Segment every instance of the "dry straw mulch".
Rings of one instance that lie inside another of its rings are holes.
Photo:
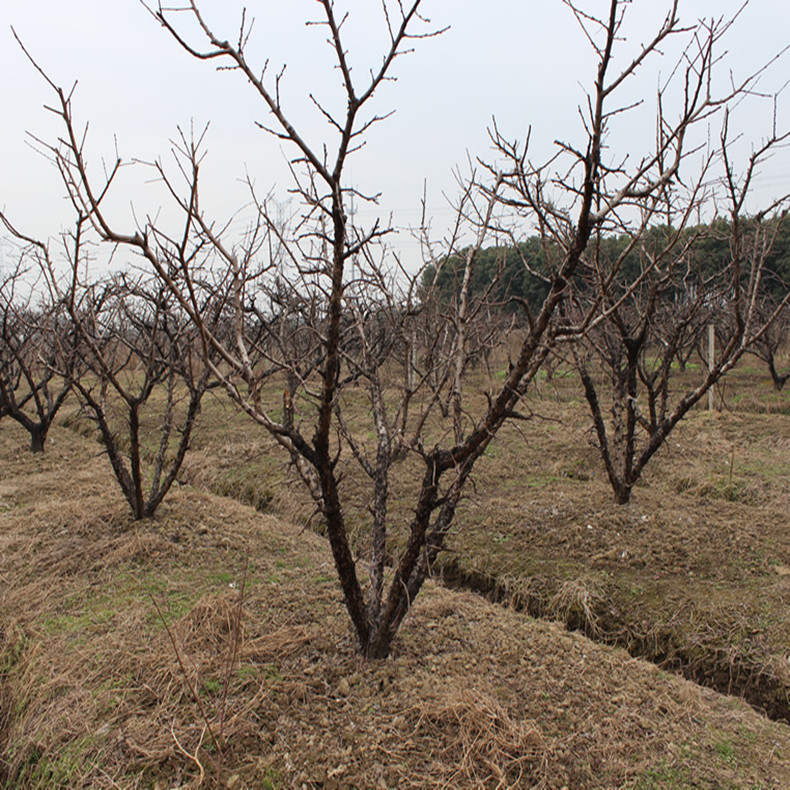
[[[478,597],[429,584],[406,621],[390,660],[367,663],[356,656],[326,544],[316,536],[227,500],[184,487],[174,492],[155,521],[130,523],[96,446],[57,429],[46,456],[34,458],[18,448],[22,436],[4,425],[0,434],[0,767],[0,783],[19,788],[197,788],[445,788],[790,787],[790,728],[765,720],[739,700],[722,697],[562,629],[489,604]]]

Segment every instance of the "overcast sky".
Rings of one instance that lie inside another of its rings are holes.
[[[87,150],[97,158],[112,154],[115,138],[123,158],[153,159],[166,156],[177,126],[201,128],[209,122],[203,203],[224,218],[247,200],[241,181],[248,172],[261,193],[272,191],[285,202],[289,183],[285,162],[292,151],[256,128],[253,121],[269,122],[264,106],[237,73],[216,73],[211,63],[193,61],[135,0],[0,0],[0,118],[0,207],[25,231],[41,237],[58,233],[71,219],[55,169],[29,146],[26,131],[51,142],[60,133],[56,118],[43,108],[53,98],[12,37],[11,25],[50,77],[64,87],[79,81],[74,100],[75,118],[90,124]],[[427,185],[428,207],[437,228],[448,221],[451,212],[442,194],[454,194],[453,168],[465,166],[466,156],[492,158],[486,131],[493,116],[508,138],[523,138],[531,126],[533,148],[538,157],[548,152],[556,137],[584,144],[577,108],[594,79],[594,60],[568,8],[557,0],[424,0],[423,11],[434,27],[450,27],[438,38],[415,42],[415,51],[397,61],[392,73],[399,79],[382,87],[374,109],[397,112],[370,132],[366,146],[351,162],[352,181],[363,191],[382,193],[380,208],[359,207],[359,220],[372,220],[377,210],[403,229],[418,223],[423,184]],[[329,107],[343,108],[344,95],[322,29],[304,25],[321,10],[314,0],[249,0],[248,7],[257,20],[247,57],[261,66],[268,57],[273,71],[288,63],[282,86],[283,105],[310,142],[319,147],[329,128],[311,108],[307,95],[312,90]],[[726,40],[727,66],[740,79],[785,46],[790,28],[790,1],[752,0]],[[359,80],[380,58],[383,28],[376,0],[337,0],[337,7],[350,9],[347,46]],[[628,8],[632,20],[617,63],[624,63],[669,5],[661,0],[635,0]],[[734,120],[746,143],[763,139],[772,130],[773,102],[757,98],[738,112]],[[654,130],[650,114],[625,118],[610,141],[634,156],[649,146]],[[219,36],[233,40],[237,35],[241,0],[205,0],[200,4]],[[131,201],[139,214],[154,213],[161,196],[130,179],[116,209],[119,221],[128,224]],[[759,194],[762,200],[790,189],[790,157],[785,150],[762,172]],[[681,0],[682,20],[734,14],[743,0]],[[777,92],[790,77],[790,57],[784,57],[765,74],[759,86],[767,93]],[[653,98],[660,68],[669,71],[669,61],[646,72],[628,88],[633,98]],[[790,92],[788,88],[779,99],[779,123],[790,129]],[[404,233],[394,245],[408,256],[415,248]],[[606,0],[586,0],[585,7],[599,14],[608,7]]]

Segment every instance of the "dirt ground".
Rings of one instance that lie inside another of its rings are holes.
[[[173,493],[154,521],[132,524],[96,445],[64,428],[55,428],[45,456],[29,455],[23,433],[4,421],[0,435],[0,784],[16,788],[210,787],[251,788],[537,787],[542,788],[777,788],[790,786],[790,727],[762,716],[737,697],[724,696],[561,627],[485,601],[480,596],[430,584],[408,617],[389,661],[365,663],[356,656],[325,541],[301,526],[185,485]],[[579,538],[566,541],[590,554],[609,510],[565,502],[558,490],[542,522],[582,521]],[[761,560],[745,549],[743,575],[785,579],[771,555]],[[628,543],[634,557],[651,561],[650,575],[660,577],[671,557],[648,555],[650,539]],[[692,557],[686,529],[677,528],[677,558]],[[688,579],[708,566],[690,558],[682,567]],[[642,525],[644,499],[627,516]],[[748,528],[759,536],[762,523],[753,514]],[[717,518],[728,500],[711,499]],[[602,557],[603,567],[619,568],[619,560]],[[492,546],[505,541],[490,525]],[[567,601],[590,600],[567,590]]]

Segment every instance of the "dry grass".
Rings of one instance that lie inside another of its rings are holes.
[[[4,425],[0,434],[0,701],[0,781],[10,788],[256,788],[519,787],[570,788],[781,787],[790,785],[789,728],[763,719],[736,699],[724,698],[550,624],[429,584],[405,624],[390,661],[365,663],[355,653],[327,548],[317,536],[230,501],[183,486],[165,504],[154,522],[130,523],[105,465],[89,442],[57,428],[47,456],[36,458],[19,449],[21,436]],[[557,604],[596,608],[598,588],[568,585]],[[206,729],[222,732],[221,758]]]
[[[775,570],[790,566],[790,463],[790,417],[773,403],[778,398],[786,405],[787,393],[774,393],[765,373],[747,360],[729,376],[716,398],[732,410],[711,414],[695,409],[648,468],[629,508],[614,507],[593,443],[589,420],[574,372],[563,369],[539,387],[530,404],[535,416],[531,423],[503,431],[481,461],[458,515],[442,569],[458,583],[493,593],[536,615],[557,619],[592,636],[615,643],[722,690],[735,690],[772,715],[790,718],[790,686],[783,678],[790,623],[787,607],[788,581]],[[183,479],[319,530],[322,524],[281,454],[261,431],[221,399],[209,398]],[[357,550],[365,551],[370,505],[359,471],[344,456],[341,461],[347,521]],[[392,485],[391,515],[394,545],[401,541],[420,476],[419,464],[408,460],[398,466]],[[374,437],[365,399],[351,391],[348,404],[362,444]],[[694,383],[701,371],[688,368],[676,385]],[[582,597],[567,596],[575,588]]]
[[[452,740],[440,753],[432,768],[444,787],[483,787],[508,788],[521,786],[541,771],[547,746],[537,727],[529,722],[514,719],[492,694],[478,689],[444,688],[439,698],[421,701],[418,729],[433,730],[444,738],[450,733]]]
[[[629,507],[615,506],[592,441],[589,418],[574,373],[563,370],[539,387],[530,405],[536,417],[529,424],[504,430],[481,461],[457,517],[449,552],[439,560],[447,577],[540,616],[559,621],[725,691],[735,691],[774,716],[790,718],[790,685],[785,646],[790,642],[790,616],[786,605],[790,580],[777,571],[790,566],[790,415],[786,415],[787,393],[774,393],[763,371],[743,363],[716,395],[731,411],[691,413],[647,469]],[[183,480],[320,530],[322,522],[281,454],[263,432],[221,399],[211,398],[205,404],[195,450],[187,459]],[[340,459],[347,521],[357,550],[365,552],[369,515],[365,481],[346,455]],[[391,520],[395,547],[401,539],[420,478],[419,463],[409,459],[399,464],[392,482]],[[364,396],[354,400],[352,391],[348,406],[363,444],[374,436]],[[689,367],[677,383],[693,384],[700,372]]]

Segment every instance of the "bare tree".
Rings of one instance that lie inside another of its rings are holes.
[[[212,384],[198,327],[179,307],[171,292],[155,276],[123,272],[105,279],[91,280],[85,238],[86,219],[79,215],[73,232],[62,237],[67,276],[62,274],[48,244],[28,238],[9,225],[16,237],[30,244],[30,254],[55,303],[60,306],[57,323],[40,324],[36,345],[58,349],[46,362],[47,375],[63,381],[64,391],[74,390],[84,412],[95,424],[115,475],[135,519],[151,518],[175,481],[187,451],[203,395]],[[215,299],[202,306],[204,324],[216,330],[224,307],[215,288]]]
[[[743,354],[763,340],[790,301],[790,283],[771,283],[784,295],[766,311],[765,267],[787,215],[782,212],[767,218],[760,215],[746,219],[741,213],[757,165],[787,136],[773,136],[751,155],[744,174],[739,179],[730,165],[725,124],[719,152],[725,165],[724,184],[730,207],[729,221],[683,233],[688,213],[676,215],[677,197],[669,189],[665,193],[665,225],[633,244],[634,239],[627,235],[614,255],[607,255],[605,240],[599,240],[586,267],[588,279],[574,294],[573,309],[576,315],[592,316],[580,348],[573,349],[592,416],[600,453],[617,503],[627,503],[644,469],[684,415],[736,364]],[[670,384],[679,348],[690,337],[700,337],[710,323],[717,327],[717,352],[712,364],[707,363],[701,382],[673,399]],[[611,398],[611,422],[605,419],[598,385],[588,361],[591,356],[599,363],[609,384],[604,388]],[[722,260],[710,260],[705,234],[718,234],[724,227],[728,235],[718,244],[727,254]],[[782,200],[768,207],[771,213],[786,201]]]
[[[86,347],[85,366],[90,373],[75,380],[75,389],[82,404],[96,424],[116,477],[135,519],[152,517],[174,482],[184,459],[200,408],[202,398],[209,386],[209,371],[204,363],[199,334],[177,307],[170,293],[154,280],[119,275],[108,282],[92,283],[81,290],[71,313]]]
[[[775,389],[780,392],[790,378],[790,361],[787,357],[788,345],[790,341],[790,310],[786,307],[777,314],[775,298],[767,297],[757,306],[759,313],[758,322],[764,324],[769,317],[776,314],[776,320],[767,325],[766,330],[749,349],[752,354],[766,363]]]
[[[302,209],[292,225],[285,228],[260,200],[256,226],[240,241],[204,214],[198,199],[200,144],[181,137],[175,148],[181,185],[158,163],[152,165],[184,215],[181,233],[169,235],[151,219],[121,230],[104,206],[120,164],[96,181],[85,160],[85,135],[75,133],[71,94],[52,84],[65,130],[62,144],[50,147],[78,214],[87,218],[99,239],[134,250],[147,260],[200,332],[211,370],[235,402],[287,451],[323,517],[345,601],[361,651],[372,658],[388,656],[392,640],[443,547],[474,465],[506,422],[525,417],[524,396],[560,334],[581,334],[596,321],[597,308],[573,327],[570,311],[556,321],[583,272],[589,243],[635,212],[634,243],[647,231],[657,206],[685,168],[690,130],[750,87],[742,84],[718,99],[709,93],[717,36],[705,27],[690,31],[680,25],[675,2],[658,30],[618,72],[612,53],[622,42],[626,2],[610,0],[608,14],[599,18],[566,3],[579,20],[598,63],[584,116],[582,144],[562,143],[550,161],[533,165],[523,144],[511,142],[495,127],[491,133],[500,161],[464,186],[459,207],[459,233],[452,232],[444,249],[429,256],[435,265],[460,255],[465,263],[456,300],[437,317],[430,295],[419,301],[420,279],[408,276],[382,244],[389,228],[378,223],[364,229],[349,223],[347,208],[350,197],[365,199],[347,185],[346,164],[372,125],[383,118],[369,109],[371,99],[389,77],[394,62],[415,40],[435,33],[418,33],[420,1],[383,4],[383,24],[390,38],[379,64],[359,84],[344,43],[343,23],[332,0],[320,0],[320,29],[326,32],[343,86],[343,112],[335,112],[311,96],[332,134],[316,145],[291,122],[282,103],[283,73],[271,75],[248,62],[249,24],[244,16],[235,45],[213,32],[192,0],[177,12],[161,6],[151,12],[190,55],[242,74],[271,115],[270,132],[291,146],[294,188]],[[543,305],[529,312],[527,324],[503,381],[481,393],[465,387],[464,372],[472,350],[493,342],[474,334],[470,322],[479,306],[469,300],[469,284],[477,255],[485,243],[532,232],[537,227],[551,246]],[[603,138],[625,113],[617,98],[623,84],[676,35],[690,35],[690,42],[658,104],[660,131],[654,149],[635,159],[608,160]],[[349,454],[368,480],[369,527],[368,584],[358,572],[349,537],[350,502],[344,498],[343,471]],[[418,481],[399,546],[393,539],[393,468],[406,455],[419,466]],[[202,305],[219,290],[217,283],[230,283],[231,331],[222,333],[207,323]],[[359,401],[358,389],[369,401],[376,439],[361,441],[352,406]],[[683,108],[673,119],[665,109],[664,98],[677,86]],[[179,12],[197,26],[200,44],[183,33]],[[432,327],[419,355],[414,340],[422,320]],[[278,367],[286,392],[267,385]]]
[[[37,267],[31,273],[27,266],[38,250],[25,239],[24,246],[15,267],[0,279],[0,416],[7,415],[27,430],[30,435],[30,448],[33,453],[43,452],[51,425],[70,392],[72,379],[78,365],[77,354],[78,341],[69,323],[65,304],[44,286]],[[0,218],[13,234],[14,228],[1,213]]]

